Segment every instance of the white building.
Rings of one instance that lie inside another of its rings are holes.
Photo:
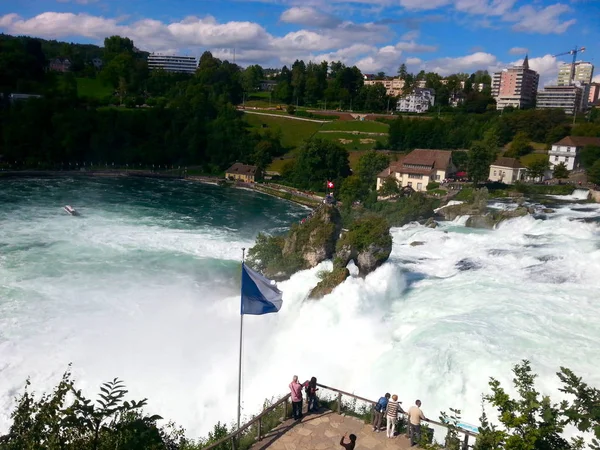
[[[427,185],[432,181],[438,182],[447,178],[451,175],[456,172],[456,168],[452,162],[452,152],[443,150],[416,149],[399,160],[391,163],[390,166],[377,175],[377,191],[382,187],[386,179],[390,177],[395,179],[400,187],[410,187],[417,191],[426,191]]]
[[[386,94],[393,97],[396,97],[402,94],[402,90],[405,84],[404,80],[397,77],[395,78],[388,78],[377,80],[371,77],[371,75],[365,75],[364,78],[365,78],[364,85],[370,86],[378,84],[382,84],[386,89]]]
[[[435,104],[435,93],[433,89],[415,88],[412,93],[400,98],[397,103],[396,109],[400,112],[425,113]]]
[[[527,168],[520,163],[516,158],[500,157],[495,162],[490,165],[489,180],[493,182],[501,182],[507,184],[513,184],[518,181],[524,181],[527,175]]]
[[[562,163],[564,163],[569,171],[580,168],[580,162],[579,155],[582,149],[586,146],[591,145],[600,147],[600,138],[594,137],[568,136],[558,142],[552,145],[552,149],[548,151],[550,168],[552,171],[555,165]]]
[[[594,65],[588,62],[577,61],[574,66],[569,63],[561,64],[559,68],[558,79],[557,85],[562,86],[567,86],[577,82],[585,84],[590,84],[592,81],[594,70]],[[573,70],[573,83],[571,81],[571,74]]]
[[[565,85],[561,86],[546,86],[543,90],[538,92],[536,107],[538,109],[550,109],[554,108],[563,109],[566,114],[572,115],[586,109],[589,95],[589,85],[578,86],[572,85]]]
[[[167,72],[180,73],[187,73],[194,74],[198,66],[198,62],[196,58],[192,56],[163,55],[161,54],[150,54],[148,57],[148,68],[151,70],[161,69]]]

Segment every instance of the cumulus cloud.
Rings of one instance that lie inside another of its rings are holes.
[[[529,58],[529,67],[539,73],[540,77],[540,86],[544,86],[552,83],[557,79],[560,62],[553,56],[549,54],[539,57]],[[521,65],[523,62],[523,58],[510,64],[511,65]]]
[[[439,8],[447,5],[451,3],[451,0],[400,0],[400,5],[407,9],[412,10],[431,10]]]
[[[600,74],[599,74],[595,76],[594,76],[592,80],[592,81],[596,83],[600,83]]]
[[[341,20],[334,16],[317,10],[311,7],[293,7],[283,12],[280,17],[281,21],[286,23],[295,24],[312,27],[323,27],[327,28],[334,27],[340,24]]]
[[[403,34],[400,39],[403,41],[411,41],[417,39],[420,35],[420,31],[418,30],[412,30]]]
[[[512,28],[516,31],[532,33],[549,34],[562,34],[571,26],[577,22],[573,19],[562,21],[561,15],[571,11],[571,9],[568,5],[558,3],[539,9],[531,5],[525,5],[521,7],[516,11],[507,15],[505,20],[515,22]]]
[[[408,53],[413,53],[434,52],[438,50],[437,46],[418,44],[413,41],[408,42],[398,42],[395,47],[399,50],[404,51]]]
[[[521,55],[526,54],[528,53],[528,49],[523,47],[514,47],[510,49],[508,53],[512,55]]]

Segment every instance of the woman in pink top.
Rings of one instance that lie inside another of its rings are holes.
[[[296,420],[300,420],[302,417],[302,389],[303,385],[298,382],[298,376],[294,375],[292,381],[289,386],[291,392],[292,408],[293,418]]]

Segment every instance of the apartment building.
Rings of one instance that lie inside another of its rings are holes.
[[[589,87],[588,104],[591,105],[597,103],[600,98],[600,83],[591,83]]]
[[[155,53],[148,55],[148,68],[151,70],[156,70],[161,69],[167,72],[178,73],[187,73],[194,74],[198,66],[198,62],[196,58],[192,56],[185,56],[154,54]]]
[[[415,88],[411,93],[400,98],[397,103],[396,109],[400,112],[425,113],[435,104],[435,92],[433,89]]]
[[[538,85],[539,83],[539,74],[535,71],[529,68],[528,56],[526,56],[522,65],[506,69],[500,72],[495,73],[492,78],[492,94],[496,100],[498,110],[502,110],[506,107],[510,106],[519,109],[531,107],[535,104]]]
[[[588,85],[578,86],[560,85],[562,86],[547,86],[541,91],[537,93],[537,102],[536,107],[539,109],[563,109],[567,115],[571,115],[575,114],[587,108],[588,99],[587,94],[589,87]]]
[[[395,78],[388,78],[380,80],[370,79],[366,78],[370,75],[366,75],[365,78],[364,85],[371,85],[382,84],[386,89],[386,93],[390,96],[397,97],[402,94],[402,90],[405,84],[404,80],[397,77]]]
[[[590,84],[592,81],[594,70],[594,65],[588,62],[579,61],[574,64],[566,63],[559,66],[558,80],[557,85],[560,86],[567,86],[571,84],[581,83],[582,84]],[[573,79],[571,83],[571,73],[573,73]]]

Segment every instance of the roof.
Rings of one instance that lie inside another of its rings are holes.
[[[385,169],[376,176],[379,178],[385,178],[389,177],[392,173],[397,172],[399,172],[402,168],[402,162],[404,158],[405,157],[400,157],[400,159],[396,161],[391,161],[390,166]]]
[[[492,166],[495,166],[511,168],[516,169],[521,168],[525,168],[518,160],[514,158],[504,157],[500,157],[497,159],[492,164]]]
[[[554,145],[579,147],[583,146],[592,145],[600,146],[600,138],[598,137],[571,136],[567,136],[556,143]]]
[[[439,170],[446,170],[451,163],[451,159],[452,151],[443,150],[415,149],[406,156],[403,161],[403,165],[419,165],[431,167],[432,169]]]
[[[226,170],[226,174],[237,174],[255,176],[258,169],[257,166],[247,165],[240,163],[234,163],[230,168]]]

